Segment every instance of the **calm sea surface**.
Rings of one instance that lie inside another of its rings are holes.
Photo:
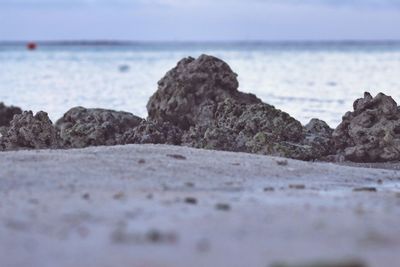
[[[343,114],[352,108],[352,102],[366,91],[375,94],[382,91],[400,102],[400,43],[270,43],[200,44],[158,43],[85,45],[73,44],[43,44],[34,52],[28,52],[23,44],[4,44],[0,45],[0,101],[35,111],[44,110],[48,112],[52,120],[56,120],[66,111],[73,106],[98,107],[129,111],[144,118],[147,114],[145,106],[149,97],[157,88],[157,81],[183,57],[191,56],[196,57],[203,53],[215,55],[226,61],[239,76],[240,90],[254,93],[263,100],[289,113],[304,124],[314,117],[326,120],[333,128],[338,124]]]

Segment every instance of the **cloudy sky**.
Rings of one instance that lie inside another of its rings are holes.
[[[153,41],[218,41],[241,40],[375,40],[400,39],[400,0],[0,0],[0,40],[130,40]]]

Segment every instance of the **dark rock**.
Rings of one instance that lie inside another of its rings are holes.
[[[212,56],[203,55],[196,59],[190,57],[183,59],[158,82],[158,89],[155,94],[151,97],[147,105],[150,120],[161,122],[167,121],[181,128],[186,130],[191,126],[207,125],[213,117],[217,103],[223,102],[227,98],[233,99],[240,103],[252,104],[262,102],[257,97],[251,94],[246,94],[238,91],[238,85],[237,76],[225,62]]]
[[[317,135],[323,137],[331,138],[333,131],[326,122],[323,121],[315,118],[312,118],[309,123],[304,126],[307,132],[307,133]]]
[[[188,159],[184,156],[179,154],[167,154],[167,157],[169,157],[180,160],[185,160]]]
[[[333,129],[331,129],[327,123],[321,120],[313,118],[305,127],[305,139],[303,143],[309,146],[311,150],[314,159],[318,159],[323,157],[327,155],[335,154],[334,144],[332,138]]]
[[[373,98],[370,94],[366,92],[363,98],[356,100],[353,106],[355,111],[346,113],[343,117],[341,124],[337,127],[333,133],[333,140],[338,153],[342,153],[347,160],[358,162],[379,162],[400,160],[400,112],[395,101],[389,96],[387,96],[382,93]]]
[[[168,122],[161,122],[159,123],[147,121],[142,121],[137,127],[125,132],[123,139],[125,144],[161,144],[180,145],[181,143],[182,130]]]
[[[46,113],[42,111],[38,112],[35,116],[31,111],[25,111],[21,114],[16,114],[10,124],[10,126],[4,135],[0,140],[0,148],[7,150],[13,150],[22,148],[29,149],[59,148],[60,140],[57,131]]]
[[[124,133],[138,126],[142,121],[144,120],[128,112],[122,112],[104,109],[88,109],[81,107],[76,107],[71,109],[60,119],[56,122],[56,126],[59,130],[64,147],[69,147],[80,148],[89,146],[112,145],[124,144]]]
[[[297,159],[309,160],[329,153],[324,149],[320,148],[319,143],[314,144],[318,138],[312,139],[311,136],[316,134],[307,134],[307,132],[300,123],[288,114],[277,109],[270,105],[262,103],[256,104],[241,104],[231,99],[227,99],[223,102],[219,103],[215,111],[213,120],[208,125],[194,126],[184,133],[181,141],[185,145],[200,148],[245,152],[289,157]],[[306,139],[307,135],[311,137]]]
[[[193,197],[186,197],[184,200],[185,203],[195,205],[197,204],[197,199]]]
[[[238,149],[239,145],[236,141],[236,134],[231,130],[226,128],[215,126],[217,125],[213,124],[209,126],[200,126],[192,127],[182,135],[182,145],[198,148],[210,149],[214,150],[237,151],[245,151],[245,148]]]
[[[4,105],[4,103],[0,102],[0,127],[5,126],[9,126],[11,121],[16,114],[21,114],[22,112],[22,110],[18,107],[11,106],[9,107]]]
[[[309,129],[305,129],[299,122],[286,113],[281,111],[270,105],[263,103],[256,96],[238,91],[238,85],[237,76],[224,61],[211,56],[203,55],[197,59],[187,58],[180,61],[177,66],[166,74],[164,78],[159,81],[159,87],[157,91],[150,99],[147,105],[150,120],[160,122],[168,122],[183,130],[182,144],[191,147],[231,151],[239,151],[288,157],[306,160],[318,158],[322,155],[328,155],[332,147],[330,139],[331,129],[321,121],[315,121],[310,124]]]

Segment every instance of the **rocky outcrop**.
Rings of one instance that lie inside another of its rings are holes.
[[[159,87],[157,91],[150,99],[147,105],[150,119],[159,122],[167,122],[177,126],[183,130],[182,143],[184,145],[201,148],[236,151],[283,156],[299,159],[313,159],[320,155],[324,155],[328,153],[321,139],[314,134],[308,134],[306,129],[296,120],[286,113],[281,111],[270,105],[263,103],[256,96],[238,91],[238,85],[237,76],[224,61],[211,56],[203,55],[197,59],[187,58],[182,60],[159,81]]]
[[[343,153],[346,160],[358,162],[374,162],[400,160],[400,111],[396,103],[392,98],[381,93],[373,98],[370,94],[366,92],[363,98],[357,99],[353,105],[354,112],[347,112],[343,117],[341,124],[337,127],[333,133],[333,140],[338,153]]]
[[[59,131],[63,146],[66,147],[81,148],[89,146],[112,145],[124,144],[124,133],[138,126],[143,121],[144,120],[130,113],[103,109],[88,109],[81,107],[76,107],[71,109],[60,119],[56,122],[56,126]]]
[[[177,127],[167,122],[159,123],[147,121],[143,121],[141,124],[134,128],[129,130],[124,134],[123,141],[126,144],[161,144],[180,145],[183,131]]]
[[[196,59],[190,57],[183,59],[158,82],[158,89],[155,94],[151,97],[147,105],[150,120],[160,122],[168,121],[182,129],[186,130],[193,126],[207,125],[213,119],[214,109],[218,103],[222,102],[227,98],[236,100],[238,103],[253,104],[262,102],[257,97],[251,94],[246,94],[238,91],[238,83],[237,76],[225,62],[212,56],[203,55]]]
[[[327,123],[321,120],[314,118],[309,123],[304,126],[305,130],[305,138],[303,143],[311,148],[312,159],[321,159],[328,155],[334,154],[335,152],[334,146],[332,138],[333,129],[329,127]]]
[[[23,148],[81,148],[90,146],[128,144],[160,144],[183,145],[200,148],[244,152],[288,157],[303,160],[326,160],[335,161],[346,160],[358,162],[372,162],[400,160],[400,109],[392,98],[381,93],[374,98],[368,93],[354,102],[354,111],[345,113],[341,124],[334,130],[321,120],[313,119],[305,126],[288,114],[268,104],[264,103],[254,95],[243,93],[238,90],[237,76],[224,61],[211,56],[203,55],[196,59],[188,57],[182,60],[159,81],[157,91],[150,99],[147,105],[149,115],[147,121],[130,113],[103,109],[88,109],[81,107],[72,108],[53,126],[45,112],[39,112],[34,116],[32,112],[22,112],[19,108],[7,107],[0,103],[0,150],[7,150]]]
[[[22,110],[18,107],[11,106],[9,107],[4,105],[4,103],[0,102],[0,127],[5,126],[5,127],[9,126],[11,121],[16,114],[21,114],[22,112]]]
[[[29,149],[59,148],[60,140],[56,130],[46,112],[40,111],[35,115],[30,111],[26,111],[21,114],[16,114],[10,124],[10,126],[0,139],[0,149],[4,150]]]
[[[304,137],[303,129],[300,123],[286,113],[279,110],[270,105],[262,103],[258,104],[241,104],[231,99],[228,99],[218,104],[214,114],[214,118],[209,125],[203,125],[192,127],[188,132],[184,134],[183,141],[185,145],[203,148],[234,151],[238,151],[254,153],[278,155],[296,157],[292,151],[288,150],[286,143],[299,143]]]

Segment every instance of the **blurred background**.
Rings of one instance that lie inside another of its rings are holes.
[[[149,97],[157,88],[157,81],[183,57],[191,56],[195,57],[203,53],[215,55],[226,61],[239,76],[240,90],[254,93],[265,101],[287,112],[304,123],[314,117],[326,120],[333,128],[338,124],[343,114],[352,108],[352,102],[366,91],[375,94],[382,91],[400,102],[400,0],[160,0],[0,0],[0,101],[35,111],[46,110],[54,121],[73,106],[98,107],[129,111],[144,118],[147,114],[145,106]]]

